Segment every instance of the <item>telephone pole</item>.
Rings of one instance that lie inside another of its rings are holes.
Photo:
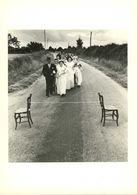
[[[48,48],[48,38],[46,41],[47,45],[47,50]]]
[[[47,39],[46,35],[46,31],[44,29],[44,47],[46,50],[46,39]]]
[[[92,45],[92,31],[90,31],[90,48]]]

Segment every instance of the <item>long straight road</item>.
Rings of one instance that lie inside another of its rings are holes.
[[[12,162],[100,162],[127,161],[127,116],[127,90],[122,87],[101,72],[86,63],[82,62],[83,68],[83,82],[81,88],[75,88],[67,93],[66,97],[60,97],[55,95],[49,98],[46,97],[45,90],[45,80],[43,76],[38,79],[33,85],[24,90],[9,95],[9,161]],[[106,103],[115,105],[119,110],[119,127],[117,127],[115,122],[107,121],[104,128],[100,122],[101,112],[97,92],[101,92],[104,96]],[[31,128],[25,123],[18,126],[17,130],[15,130],[15,126],[13,114],[16,109],[25,105],[26,107],[26,97],[32,92],[32,116],[34,124]]]

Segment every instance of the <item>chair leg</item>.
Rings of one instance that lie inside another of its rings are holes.
[[[29,115],[31,123],[33,124],[32,117],[31,116],[31,112],[29,112]]]
[[[119,116],[118,110],[116,110],[116,114],[117,118],[116,116],[116,122],[117,126],[119,126],[118,122]]]
[[[27,113],[27,117],[30,128],[31,128],[30,117],[29,118],[29,113]]]
[[[101,122],[102,124],[103,116],[103,109],[102,111]]]
[[[19,114],[19,123],[21,123],[21,114]]]
[[[15,131],[17,128],[17,122],[16,113],[14,114],[15,124]]]
[[[103,111],[103,115],[104,121],[103,122],[103,126],[105,126],[105,118],[106,120],[105,110]]]
[[[114,111],[112,111],[112,118],[114,122]]]

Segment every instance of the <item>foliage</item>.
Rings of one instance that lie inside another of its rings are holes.
[[[44,49],[42,43],[32,42],[31,42],[27,44],[27,48],[28,47],[30,51],[39,51]]]
[[[46,55],[45,51],[40,51],[42,52],[33,52],[32,54],[26,55],[26,54],[22,56],[21,55],[12,59],[9,59],[8,62],[8,79],[9,85],[13,84],[28,75],[31,74],[42,67],[42,66],[45,62],[45,55]]]
[[[80,49],[82,49],[83,43],[82,38],[81,40],[80,36],[78,40],[76,40],[77,44],[77,48]]]
[[[48,50],[50,51],[48,52],[55,52],[56,50],[57,49],[53,48],[50,46]]]
[[[42,44],[42,43],[35,42],[31,42],[26,45],[28,46],[24,46],[20,47],[20,41],[18,41],[17,37],[12,37],[12,35],[10,34],[8,34],[8,53],[11,54],[15,54],[13,53],[18,54],[18,53],[20,54],[33,52],[38,51],[44,50],[44,48]]]
[[[19,43],[20,45],[20,41],[18,41],[17,37],[12,37],[12,36],[9,32],[8,37],[8,47],[19,48],[20,47]]]
[[[89,57],[98,58],[98,60],[100,60],[104,59],[108,61],[110,60],[119,61],[121,64],[121,68],[127,66],[127,44],[118,45],[113,43],[111,44],[110,44],[103,46],[96,46],[88,47],[83,53],[83,55]]]

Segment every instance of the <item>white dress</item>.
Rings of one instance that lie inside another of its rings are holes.
[[[61,66],[63,67],[59,66],[58,67],[58,73],[57,71],[58,77],[58,84],[57,93],[60,95],[66,94],[66,82],[67,76],[66,72],[67,74],[67,69],[65,65]]]
[[[60,66],[58,63],[56,66],[57,71],[56,78],[56,84],[57,94],[59,94],[59,77],[58,73]]]
[[[67,70],[68,70],[67,73],[67,79],[66,88],[69,89],[73,88],[74,86],[74,73],[73,69],[74,63],[73,61],[69,62],[66,62]]]
[[[81,70],[82,72],[82,67],[77,65],[75,68],[75,70],[76,82],[78,86],[81,86],[82,82],[82,74]]]

